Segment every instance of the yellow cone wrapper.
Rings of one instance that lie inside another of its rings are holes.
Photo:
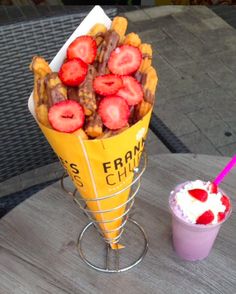
[[[151,109],[148,114],[134,125],[121,133],[112,137],[104,139],[84,140],[74,134],[62,133],[46,127],[38,122],[39,126],[53,149],[71,178],[83,199],[97,199],[117,192],[128,186],[132,182],[134,168],[137,167],[143,149],[151,114]],[[123,220],[122,216],[125,211],[126,205],[122,205],[128,200],[130,189],[128,189],[123,192],[113,197],[97,201],[86,201],[88,209],[92,211],[93,217],[99,224],[101,230],[107,240],[111,240],[110,244],[113,249],[120,248],[116,243],[116,238],[120,232],[119,228]],[[50,66],[53,71],[58,71],[66,55],[66,50],[69,44],[77,37],[87,33],[92,26],[98,22],[110,27],[111,21],[99,6],[96,6],[88,15],[68,40],[58,53],[51,63]],[[33,116],[35,117],[32,93],[29,99],[29,108]],[[103,213],[98,213],[98,211],[103,211]]]

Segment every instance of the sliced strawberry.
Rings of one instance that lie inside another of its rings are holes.
[[[208,197],[208,193],[205,190],[201,189],[191,189],[193,190],[189,190],[188,193],[193,197],[202,202],[205,202],[206,201]]]
[[[122,98],[118,96],[109,96],[104,98],[100,101],[98,112],[105,126],[110,129],[113,130],[119,129],[123,127],[128,123],[128,119],[130,114],[128,105],[126,101]]]
[[[212,211],[211,210],[207,210],[209,211],[206,211],[201,215],[197,218],[196,223],[197,224],[202,224],[206,225],[211,223],[214,219],[214,215]]]
[[[127,101],[128,105],[131,106],[135,105],[141,102],[143,98],[143,93],[142,86],[138,83],[136,79],[131,76],[122,76],[123,86],[117,93],[116,95],[117,95],[123,98]]]
[[[122,79],[119,76],[111,74],[106,74],[108,75],[104,75],[96,77],[93,84],[94,90],[99,94],[104,96],[113,95],[117,93],[117,92],[123,85]]]
[[[83,126],[84,120],[85,119],[83,109],[81,105],[77,102],[72,100],[66,100],[55,104],[49,109],[48,118],[53,128],[58,131],[63,132],[70,133],[75,131]]]
[[[218,187],[215,183],[211,182],[213,183],[210,183],[209,188],[209,192],[213,194],[217,194],[218,192]]]
[[[219,212],[218,215],[218,222],[221,222],[225,217],[225,213],[223,212]]]
[[[226,207],[225,210],[225,212],[228,212],[230,209],[230,201],[228,197],[224,195],[221,197],[221,200],[222,204]]]
[[[90,64],[94,61],[96,56],[97,48],[96,42],[93,37],[84,35],[75,39],[69,46],[67,50],[67,56],[68,60],[70,60],[74,58],[79,58],[85,62],[85,63]]]
[[[88,65],[78,58],[75,58],[71,60],[64,63],[61,67],[58,74],[61,80],[65,85],[70,86],[78,86],[85,78],[87,73],[88,67]]]
[[[135,47],[128,45],[125,45],[118,47],[111,53],[108,63],[108,67],[111,72],[115,74],[122,75],[128,75],[134,73],[138,69],[140,65],[142,60],[142,56],[140,50],[136,47]]]

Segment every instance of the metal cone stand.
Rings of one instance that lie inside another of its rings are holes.
[[[82,199],[75,188],[74,192],[70,192],[65,188],[64,179],[67,175],[65,173],[61,180],[61,187],[66,193],[73,197],[74,200],[88,217],[92,221],[86,225],[79,236],[77,245],[78,247],[78,251],[82,259],[86,264],[99,271],[113,273],[126,271],[132,268],[140,262],[144,257],[148,248],[148,242],[146,234],[142,227],[137,222],[131,218],[131,210],[134,204],[135,197],[139,190],[141,183],[141,177],[145,170],[147,165],[147,156],[144,151],[140,160],[139,167],[134,169],[134,175],[132,183],[127,186],[123,189],[110,195],[94,199]],[[119,195],[128,189],[131,189],[127,200],[122,204],[109,210],[90,211],[86,203],[97,201],[101,201],[105,199],[111,199],[114,197],[119,197]],[[124,213],[120,216],[114,219],[102,221],[97,221],[92,214],[108,213],[123,207],[125,207]],[[99,224],[113,222],[121,218],[121,224],[117,229],[106,231],[102,231]],[[109,244],[117,244],[120,243],[124,244],[125,248],[117,250],[112,250]],[[102,261],[92,257],[91,250],[89,253],[89,246],[94,251],[100,249],[100,251],[96,254],[101,257]],[[134,240],[133,245],[131,244],[131,249],[128,253],[133,252],[131,257],[125,255],[126,248],[128,243],[132,243],[132,239]],[[117,234],[115,238],[106,238],[104,234],[112,233],[117,231]],[[98,240],[94,241],[95,234],[94,229],[95,227],[98,233],[99,231]],[[129,233],[129,231],[133,233],[129,236],[123,236]],[[134,251],[137,251],[137,248],[140,249],[135,256]],[[125,263],[121,264],[122,256]],[[101,235],[103,240],[101,243]]]

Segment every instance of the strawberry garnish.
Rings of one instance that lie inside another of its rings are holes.
[[[111,74],[106,74],[108,75],[104,75],[96,77],[93,84],[94,89],[96,92],[97,93],[104,96],[113,95],[117,93],[117,92],[123,85],[122,79],[119,76]]]
[[[209,211],[206,211],[201,215],[197,218],[196,223],[197,224],[202,224],[206,225],[211,223],[214,219],[214,215],[212,211],[211,210],[207,210]]]
[[[65,85],[70,86],[78,86],[85,78],[87,73],[88,67],[88,65],[78,58],[74,58],[74,59],[68,61],[63,64],[60,69],[58,74],[61,80]]]
[[[97,48],[96,42],[93,37],[89,36],[81,36],[77,38],[69,45],[69,46],[67,50],[67,58],[70,60],[74,58],[79,58],[85,62],[85,63],[90,64],[93,62],[96,56]]]
[[[141,102],[143,98],[143,93],[142,86],[138,83],[136,79],[131,76],[122,76],[123,86],[117,93],[117,95],[123,98],[127,101],[128,105],[131,106],[135,105]]]
[[[118,47],[112,51],[108,63],[108,67],[110,71],[114,74],[123,75],[128,75],[134,73],[139,67],[141,63],[142,57],[140,50],[136,47],[135,47],[129,45],[125,45]]]
[[[201,189],[191,189],[193,190],[189,190],[188,193],[193,197],[202,202],[205,202],[206,201],[208,197],[208,193],[205,190]]]
[[[221,201],[222,203],[225,207],[225,212],[228,212],[230,208],[230,201],[228,197],[224,195],[221,197]]]
[[[218,215],[218,222],[221,222],[225,217],[225,213],[223,212],[219,212]]]
[[[217,194],[218,192],[218,187],[215,183],[211,182],[213,183],[210,183],[209,188],[209,192],[213,194]]]
[[[122,98],[118,96],[109,96],[104,98],[100,101],[98,112],[105,126],[110,129],[113,130],[119,129],[127,125],[129,116],[130,114],[128,105],[126,101]]]
[[[62,101],[55,104],[49,109],[48,118],[53,128],[58,131],[62,132],[71,133],[82,127],[84,122],[84,114],[82,106],[77,102],[72,100],[64,100],[66,101]]]

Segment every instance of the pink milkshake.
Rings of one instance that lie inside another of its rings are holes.
[[[231,210],[231,206],[229,198],[225,194],[224,192],[215,185],[210,182],[205,182],[198,180],[194,181],[189,181],[179,185],[171,193],[169,199],[169,204],[172,215],[173,246],[177,254],[183,259],[192,261],[201,260],[208,256],[214,243],[216,237],[223,222],[229,217]]]

